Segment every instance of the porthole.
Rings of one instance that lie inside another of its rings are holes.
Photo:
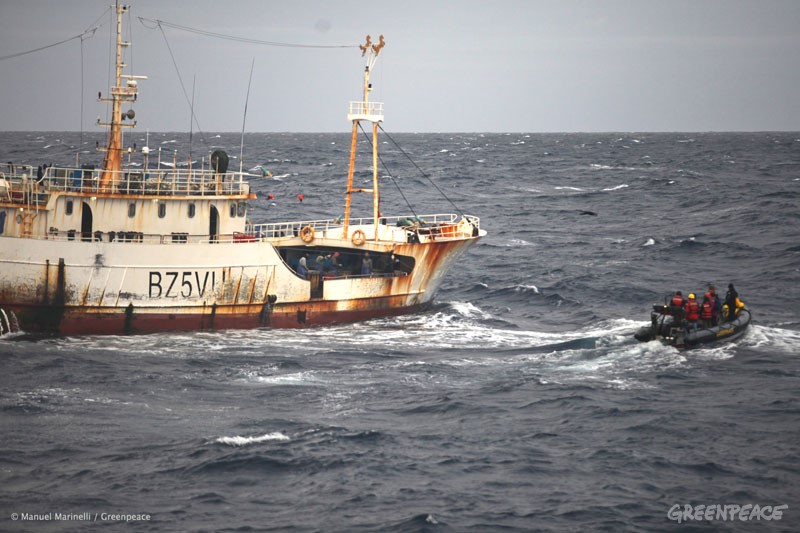
[[[158,210],[158,217],[163,219],[166,215],[166,204],[162,202],[163,203],[159,203]]]
[[[194,218],[196,213],[196,206],[193,202],[188,205],[188,218]]]
[[[68,200],[66,201],[65,210],[65,214],[68,215],[72,215],[73,213],[73,202],[72,200]]]
[[[230,216],[231,218],[235,218],[237,215],[237,204],[234,202],[230,204]]]
[[[136,213],[136,203],[134,202],[130,202],[128,206],[128,217],[131,218],[135,217]]]

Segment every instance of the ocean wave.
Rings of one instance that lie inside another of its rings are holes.
[[[512,248],[530,246],[537,246],[531,242],[524,239],[518,238],[512,238],[507,240],[493,240],[487,243],[488,246],[505,248],[512,247]]]
[[[221,437],[214,439],[215,444],[216,443],[224,444],[229,446],[238,447],[272,441],[286,441],[291,440],[290,437],[280,432],[274,432],[256,436],[247,437],[243,436]]]
[[[739,341],[742,345],[752,348],[768,348],[785,354],[796,355],[800,344],[800,331],[785,329],[780,327],[756,325],[755,324],[750,326],[748,333]]]
[[[317,384],[323,381],[316,376],[314,372],[308,371],[302,371],[289,374],[263,376],[252,372],[247,379],[253,381],[263,384],[276,385],[299,385],[297,386]]]

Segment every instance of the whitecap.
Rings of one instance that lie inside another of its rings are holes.
[[[537,294],[541,293],[540,292],[537,286],[533,285],[516,285],[514,288],[515,291],[520,292],[532,291]]]
[[[309,384],[317,381],[311,372],[297,372],[299,373],[265,376],[254,376],[256,382],[275,385],[300,385]]]
[[[642,246],[651,246],[656,244],[656,242],[653,238],[649,238]]]
[[[532,246],[533,244],[525,240],[516,238],[514,238],[509,240],[506,246],[516,247],[521,246]]]
[[[480,309],[470,302],[450,302],[451,307],[458,313],[463,316],[468,317],[478,317],[487,318],[488,316],[485,312]]]
[[[557,186],[556,185],[555,190],[568,190],[579,191],[583,191],[584,189],[576,187],[566,186]]]
[[[753,347],[762,347],[767,346],[771,349],[789,354],[795,354],[800,343],[800,331],[797,331],[775,327],[756,325],[751,325],[749,330],[740,342]]]
[[[629,187],[630,186],[626,184],[622,184],[614,187],[603,189],[601,190],[606,191],[612,191],[621,189]]]
[[[287,441],[291,438],[280,432],[274,432],[258,436],[250,437],[237,436],[229,437],[218,437],[214,442],[231,446],[236,446],[236,447],[270,441]]]

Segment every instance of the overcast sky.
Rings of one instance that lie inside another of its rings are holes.
[[[359,99],[364,61],[356,47],[367,34],[385,34],[386,43],[373,76],[372,100],[385,102],[385,128],[391,132],[733,131],[800,130],[800,0],[491,0],[367,0],[134,0],[124,26],[133,43],[127,73],[150,77],[140,83],[139,101],[134,105],[139,131],[189,131],[190,106],[181,87],[178,71],[190,98],[194,84],[194,108],[201,131],[241,131],[251,65],[254,69],[246,119],[246,131],[349,131],[346,102]],[[0,130],[95,130],[94,121],[106,115],[106,106],[96,101],[98,91],[109,90],[110,0],[0,0],[0,57],[31,50],[78,35],[98,21],[101,29],[82,43],[78,39],[38,52],[0,61]],[[137,16],[242,38],[325,47],[282,47],[234,42],[163,26],[143,25]]]

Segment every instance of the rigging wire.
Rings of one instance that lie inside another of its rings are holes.
[[[222,34],[185,26],[157,19],[149,19],[142,16],[138,17],[143,26],[149,29],[155,29],[164,26],[205,36],[240,42],[246,43],[280,47],[301,48],[321,48],[325,49],[332,48],[357,48],[357,45],[321,45],[303,44],[268,41],[230,35]],[[151,28],[144,21],[153,24]]]
[[[100,28],[105,25],[104,18],[112,10],[110,5],[101,15],[84,30],[80,37],[81,80],[80,105],[80,132],[79,143],[76,155],[76,166],[80,165],[80,159],[83,148],[84,128],[85,83],[85,78],[84,41],[94,36],[95,32]]]
[[[112,85],[112,80],[114,76],[113,72],[116,54],[115,51],[116,46],[115,41],[115,15],[111,8],[107,11],[110,25],[110,29],[108,37],[107,70],[107,80],[106,87],[110,88]],[[112,105],[105,105],[105,122],[110,123],[111,121]],[[102,93],[98,91],[98,101],[103,101]],[[96,144],[96,150],[99,148]]]
[[[161,32],[172,60],[174,66],[185,98],[190,107],[191,111],[192,119],[197,126],[198,132],[201,136],[203,142],[208,148],[208,143],[205,137],[194,112],[194,107],[188,96],[187,91],[174,55],[168,40],[166,34],[160,24],[157,27]]]
[[[240,155],[239,157],[240,161],[240,167],[239,169],[240,175],[243,171],[243,149],[245,130],[246,118],[248,105],[249,101],[249,97],[251,85],[254,68],[255,58],[252,58],[251,68],[247,91],[243,116],[242,135],[241,134]]]
[[[416,163],[383,128],[379,123],[380,129],[394,145],[417,169],[436,189],[442,196],[444,198],[457,210],[458,214],[463,216],[463,212],[444,192],[432,179],[432,178],[423,171]]]
[[[73,40],[78,39],[82,41],[88,38],[93,37],[98,29],[105,25],[105,23],[98,23],[106,14],[110,10],[110,6],[101,15],[80,34],[68,38],[61,41],[30,50],[2,56],[0,56],[0,61],[22,56],[30,54],[58,46]]]
[[[82,40],[86,36],[92,37],[99,28],[99,26],[58,42],[47,45],[31,50],[16,53],[4,56],[0,56],[0,61],[22,56],[55,47],[73,40],[78,39]]]
[[[411,211],[415,218],[419,217],[411,204],[403,192],[397,181],[391,173],[382,157],[379,152],[378,158],[382,165],[385,171],[394,184],[403,199],[408,207]],[[369,135],[359,122],[359,127],[366,138],[367,142],[371,142]]]
[[[80,132],[79,143],[76,155],[76,166],[80,166],[80,156],[83,145],[84,123],[83,119],[84,117],[84,53],[83,44],[84,40],[83,37],[80,41],[81,76],[80,105],[80,115],[79,119],[80,123]]]
[[[131,12],[130,8],[126,11],[128,22],[127,20],[128,30],[128,46],[126,47],[128,51],[130,60],[129,64],[130,72],[133,73],[135,72],[134,63],[134,43],[136,42],[133,35],[134,24],[131,18]]]

